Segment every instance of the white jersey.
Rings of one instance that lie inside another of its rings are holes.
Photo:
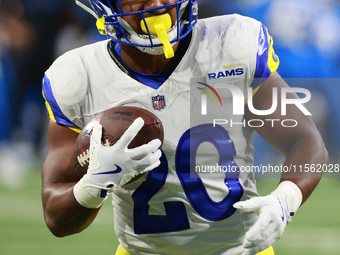
[[[50,118],[60,124],[80,131],[94,116],[109,108],[124,105],[144,108],[156,114],[164,125],[164,134],[163,153],[160,166],[132,183],[119,188],[113,195],[114,217],[114,227],[120,243],[130,254],[240,254],[242,250],[242,242],[245,233],[258,217],[254,213],[237,211],[232,206],[235,202],[258,196],[253,173],[246,172],[203,174],[205,166],[233,166],[239,169],[243,166],[251,166],[253,162],[253,132],[249,127],[241,125],[221,125],[214,127],[210,124],[213,118],[221,118],[221,110],[213,110],[215,106],[208,105],[207,115],[202,113],[201,100],[203,94],[211,88],[217,92],[211,94],[223,108],[223,118],[242,124],[245,116],[233,114],[231,93],[221,89],[224,84],[232,84],[246,95],[246,90],[250,87],[256,88],[260,83],[253,82],[254,77],[260,78],[262,83],[277,67],[278,60],[272,50],[272,41],[265,28],[260,22],[238,15],[228,15],[198,21],[192,32],[192,38],[185,55],[167,80],[157,90],[145,85],[125,74],[111,59],[107,49],[108,41],[103,41],[68,52],[55,61],[46,73],[43,83],[45,97]],[[213,98],[208,96],[207,100],[212,102]]]

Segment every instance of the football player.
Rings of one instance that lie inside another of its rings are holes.
[[[303,202],[309,197],[321,178],[321,174],[315,173],[307,177],[305,172],[283,172],[278,186],[271,194],[262,197],[257,194],[254,173],[240,170],[253,165],[253,136],[255,130],[271,145],[285,155],[284,167],[310,164],[324,164],[328,162],[328,155],[320,135],[310,117],[302,112],[297,106],[289,105],[285,116],[281,115],[281,96],[275,97],[274,91],[289,87],[276,71],[279,61],[273,50],[273,40],[264,25],[254,19],[237,15],[228,15],[198,20],[197,0],[90,0],[90,8],[81,2],[77,3],[95,17],[99,31],[107,35],[109,39],[70,51],[58,58],[46,72],[43,82],[43,91],[50,120],[48,133],[49,147],[42,171],[42,199],[46,224],[53,234],[60,237],[77,233],[87,228],[95,218],[107,196],[111,193],[114,210],[114,227],[120,243],[116,254],[217,254],[274,254],[272,246],[281,236],[286,226]],[[83,177],[77,176],[73,166],[73,148],[79,132],[96,115],[107,109],[121,105],[142,107],[152,112],[161,119],[164,127],[164,138],[162,152],[158,148],[161,142],[157,139],[145,145],[132,149],[126,149],[130,142],[144,124],[141,118],[137,118],[116,144],[106,148],[101,142],[102,128],[100,124],[95,125],[91,136],[89,169]],[[238,91],[246,95],[248,88],[253,88],[253,97],[244,100],[244,114],[234,114],[232,96],[218,89],[231,84]],[[209,106],[209,114],[197,114],[197,109],[201,109],[201,94],[209,89],[218,95],[223,111],[215,111]],[[238,170],[215,175],[212,179],[191,171],[196,164],[215,165]],[[256,115],[246,105],[251,103],[258,111],[270,109],[276,99],[278,107],[267,116]],[[221,115],[225,118],[234,120],[235,125],[212,125],[208,117],[217,118]],[[286,119],[295,120],[299,123],[289,128],[284,125],[272,125]],[[263,125],[240,125],[254,119],[262,121]],[[141,175],[137,180],[130,181],[135,175]],[[290,94],[291,98],[297,99],[296,94]]]

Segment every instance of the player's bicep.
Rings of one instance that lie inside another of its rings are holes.
[[[80,178],[76,173],[74,169],[73,162],[73,154],[74,144],[79,134],[65,126],[60,125],[51,120],[50,119],[48,130],[48,150],[47,154],[42,170],[42,175],[43,187],[51,185],[55,183],[64,183],[75,182],[79,180]]]
[[[260,110],[267,110],[276,105],[276,110],[271,114],[262,116],[252,113],[247,106],[246,109],[246,116],[247,120],[256,119],[261,119],[265,125],[255,128],[259,135],[271,145],[280,151],[285,155],[289,152],[292,146],[299,140],[306,137],[319,137],[319,134],[310,116],[306,115],[294,104],[286,104],[286,115],[283,115],[281,109],[281,92],[283,88],[287,88],[289,87],[276,71],[274,72],[265,83],[262,84],[253,98],[252,103],[255,109]],[[291,99],[299,99],[296,93],[287,93],[286,96]],[[277,93],[273,93],[273,88],[277,88]]]

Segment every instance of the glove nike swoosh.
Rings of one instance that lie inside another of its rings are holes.
[[[115,165],[117,168],[117,169],[112,171],[102,172],[94,174],[95,175],[109,174],[113,174],[120,173],[122,170],[123,169],[119,166],[115,164]]]
[[[281,206],[282,216],[281,217],[283,223],[284,220],[284,212],[280,199],[278,199],[280,206]]]

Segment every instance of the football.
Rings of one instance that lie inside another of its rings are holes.
[[[82,130],[75,143],[74,150],[74,166],[75,170],[79,176],[83,176],[87,172],[89,161],[89,152],[90,138],[95,124],[99,122],[103,126],[102,135],[102,143],[106,146],[111,146],[115,144],[137,117],[142,117],[144,121],[144,125],[129,145],[128,148],[134,148],[146,144],[152,140],[158,138],[159,138],[163,144],[164,133],[163,126],[160,120],[156,115],[149,111],[141,108],[129,106],[119,106],[104,111],[93,118]]]

